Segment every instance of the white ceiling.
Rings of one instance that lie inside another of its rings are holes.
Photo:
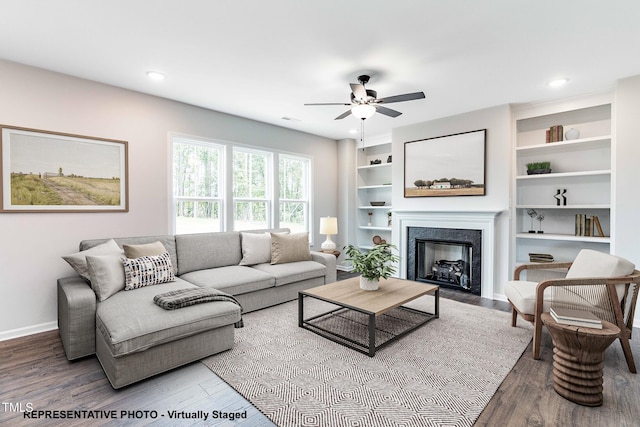
[[[640,74],[640,0],[367,0],[55,0],[0,0],[0,58],[1,58],[335,139],[354,137],[348,130],[359,129],[359,120],[351,116],[337,122],[333,119],[348,108],[343,106],[302,106],[313,102],[349,102],[349,83],[365,71],[373,73],[368,88],[377,90],[380,97],[424,90],[427,99],[387,105],[404,113],[396,119],[378,114],[365,122],[365,136],[390,134],[391,128],[497,105],[545,100],[613,89],[616,79]],[[570,82],[561,89],[547,88],[546,81],[559,76],[570,77]],[[159,70],[168,77],[162,82],[149,81],[144,73],[148,70]],[[284,121],[285,115],[301,121]]]

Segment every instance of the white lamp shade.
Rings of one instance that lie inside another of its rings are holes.
[[[337,221],[337,217],[321,217],[320,222],[320,229],[318,233],[328,235],[334,235],[338,233]]]
[[[327,252],[333,252],[336,248],[336,244],[332,241],[330,236],[338,233],[337,221],[337,217],[321,217],[319,234],[323,234],[327,235],[327,239],[321,244],[322,251]]]
[[[376,110],[374,106],[367,104],[360,104],[352,107],[351,112],[355,117],[362,119],[367,119],[371,117],[375,114]]]

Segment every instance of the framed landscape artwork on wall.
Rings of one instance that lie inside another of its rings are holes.
[[[1,201],[0,212],[128,212],[128,184],[127,141],[114,140],[0,125],[0,196]]]
[[[485,196],[485,159],[486,129],[408,142],[404,143],[404,197],[477,196]]]

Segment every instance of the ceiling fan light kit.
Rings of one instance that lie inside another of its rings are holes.
[[[367,119],[371,117],[376,113],[376,109],[373,105],[367,104],[360,104],[355,106],[350,110],[351,114],[358,118],[363,119]]]

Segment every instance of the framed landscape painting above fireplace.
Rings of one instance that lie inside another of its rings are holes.
[[[127,141],[122,141],[0,125],[0,212],[128,212]]]
[[[420,140],[405,142],[404,147],[404,197],[477,196],[485,196],[485,161],[486,129]]]

